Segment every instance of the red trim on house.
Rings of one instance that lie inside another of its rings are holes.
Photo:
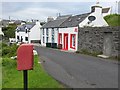
[[[68,33],[64,33],[64,48],[62,49],[67,50],[68,50]]]
[[[70,48],[75,49],[76,49],[76,34],[70,34]],[[73,42],[72,39],[73,41],[72,37],[74,36],[75,40],[74,39],[75,46],[73,46]]]

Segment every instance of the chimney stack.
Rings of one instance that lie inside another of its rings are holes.
[[[50,16],[50,17],[47,18],[47,22],[53,21],[54,19],[54,18]]]

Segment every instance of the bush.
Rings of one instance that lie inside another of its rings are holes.
[[[6,56],[11,57],[12,56],[16,56],[16,52],[18,47],[16,44],[11,45],[11,46],[6,45],[8,44],[2,43],[2,56]]]

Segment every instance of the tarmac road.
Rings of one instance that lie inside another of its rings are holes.
[[[44,68],[47,72],[50,75],[54,78],[67,86],[71,88],[118,88],[118,63],[117,65],[116,61],[112,61],[95,57],[73,53],[70,53],[61,51],[48,48],[37,46],[35,46],[36,51],[37,49],[38,54],[40,57],[40,61]]]

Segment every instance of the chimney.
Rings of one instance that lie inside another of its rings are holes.
[[[39,25],[40,27],[40,23],[39,20],[36,20],[36,25]]]
[[[48,17],[47,20],[47,22],[53,21],[55,19],[52,17]]]
[[[22,21],[21,24],[22,25],[26,24],[26,22],[24,21]]]

